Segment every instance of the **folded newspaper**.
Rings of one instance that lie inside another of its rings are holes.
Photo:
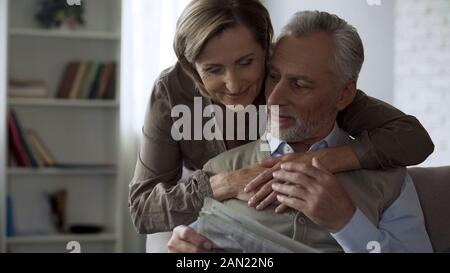
[[[222,249],[226,252],[241,253],[313,253],[320,252],[315,249],[296,241],[277,232],[259,223],[232,210],[221,203],[210,198],[206,198],[197,223],[197,228],[199,232],[211,240],[217,248]]]

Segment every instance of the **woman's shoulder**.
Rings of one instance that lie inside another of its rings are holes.
[[[192,99],[193,96],[198,96],[199,94],[195,87],[195,85],[190,77],[185,73],[181,67],[181,66],[178,62],[173,66],[168,68],[162,71],[156,81],[156,84],[164,88],[167,96],[175,100],[190,98]]]
[[[183,71],[178,61],[176,64],[165,69],[161,72],[158,78],[159,81],[163,81],[166,82],[170,80],[183,80],[184,75],[187,76]]]

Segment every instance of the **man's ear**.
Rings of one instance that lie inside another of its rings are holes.
[[[356,81],[352,81],[348,83],[338,91],[339,93],[338,99],[336,103],[336,108],[339,112],[340,111],[346,108],[353,100],[357,92]]]

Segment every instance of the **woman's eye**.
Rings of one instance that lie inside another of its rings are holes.
[[[207,73],[213,74],[217,74],[221,73],[222,69],[220,68],[209,68],[205,70]]]
[[[242,61],[241,62],[240,60],[239,65],[243,66],[247,66],[251,64],[252,64],[253,60],[254,59],[247,59]]]

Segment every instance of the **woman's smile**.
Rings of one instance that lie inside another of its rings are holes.
[[[230,99],[231,100],[239,100],[247,96],[249,93],[250,88],[246,88],[241,91],[237,92],[238,93],[230,92],[227,91],[220,93],[224,96]]]

